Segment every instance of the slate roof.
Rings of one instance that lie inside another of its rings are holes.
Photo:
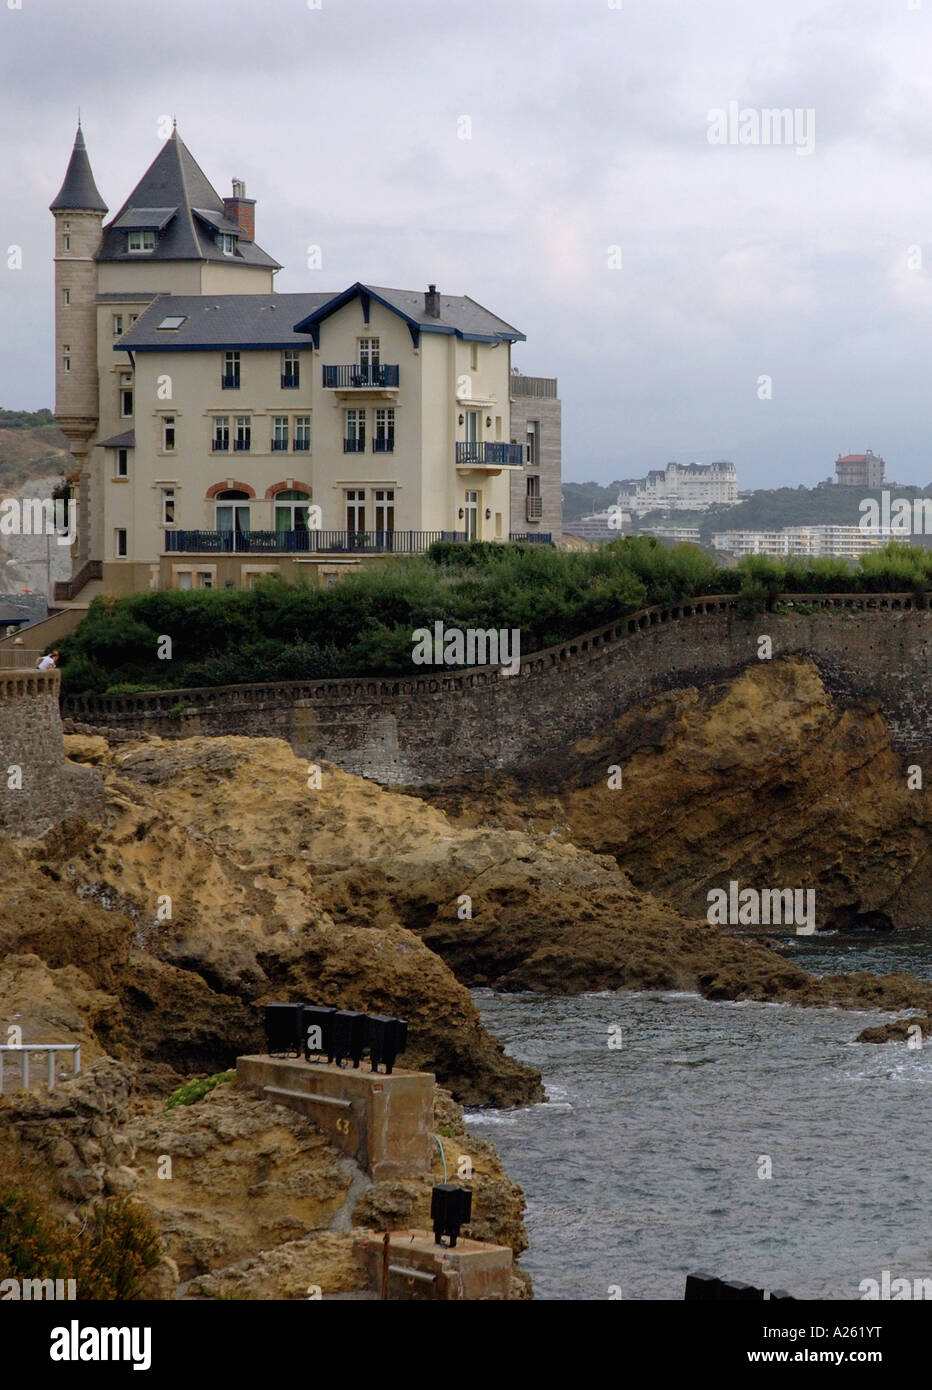
[[[405,319],[413,332],[425,331],[457,335],[464,338],[489,341],[525,341],[524,334],[467,296],[439,295],[439,317],[427,314],[424,292],[372,286],[358,282],[346,290],[334,296],[316,312],[297,325],[303,332],[314,332],[318,324],[355,297],[369,295]]]
[[[120,337],[117,351],[192,350],[219,348],[308,348],[307,335],[295,333],[294,326],[332,298],[332,294],[289,294],[265,294],[182,296],[164,294],[157,297],[140,316],[136,323]],[[179,329],[162,330],[158,326],[167,316],[185,316],[185,321]]]
[[[104,229],[97,261],[183,260],[210,261],[276,268],[280,265],[255,243],[243,241],[238,225],[230,222],[224,204],[177,133],[173,131],[144,175],[112,221]],[[153,227],[159,224],[132,220],[141,213],[150,217],[172,210],[153,251],[141,254],[127,251],[126,227]],[[214,239],[207,220],[237,235],[236,248],[232,255],[224,253]]]
[[[419,329],[495,341],[525,339],[521,333],[468,297],[440,296],[440,319],[426,315],[423,293],[356,285],[343,292],[189,296],[159,295],[120,340],[115,350],[126,351],[275,348],[308,347],[308,331],[361,291],[381,301]],[[185,322],[179,329],[159,329],[158,324],[169,315],[185,316]]]
[[[55,199],[50,206],[50,211],[65,210],[94,210],[106,213],[108,208],[96,186],[85,144],[82,130],[79,124],[64,181]]]
[[[135,448],[135,430],[131,429],[111,437],[105,440],[99,441],[95,447],[114,448]]]

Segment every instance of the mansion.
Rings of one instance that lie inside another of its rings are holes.
[[[280,266],[255,240],[255,203],[236,179],[230,197],[220,198],[174,130],[132,193],[109,223],[79,127],[63,186],[50,207],[55,220],[55,414],[77,462],[78,531],[72,580],[57,587],[56,598],[84,603],[96,592],[119,594],[154,588],[248,587],[259,577],[276,573],[328,582],[369,555],[418,553],[436,539],[548,541],[560,532],[560,404],[553,378],[524,377],[511,364],[512,345],[525,339],[519,330],[469,297],[354,283],[341,291],[276,294],[273,280]]]
[[[714,505],[738,505],[738,471],[732,462],[720,461],[710,464],[692,463],[686,464],[668,463],[664,469],[651,470],[645,478],[625,485],[619,493],[618,502],[623,511],[641,515],[654,511],[702,511]]]

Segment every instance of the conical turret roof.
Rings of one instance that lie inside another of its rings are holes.
[[[79,210],[98,211],[105,214],[108,208],[96,186],[85,144],[82,130],[79,123],[72,152],[62,187],[50,207],[50,211],[67,210]]]

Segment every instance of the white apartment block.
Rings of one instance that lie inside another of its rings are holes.
[[[339,291],[277,295],[273,280],[280,265],[255,242],[255,205],[237,179],[231,197],[219,198],[175,130],[118,213],[108,222],[79,128],[63,187],[54,202],[56,414],[80,468],[76,573],[55,597],[74,600],[84,588],[118,594],[146,589],[250,586],[261,575],[306,573],[323,583],[366,556],[422,552],[434,539],[551,539],[541,520],[560,516],[559,402],[555,428],[545,427],[546,453],[529,467],[526,419],[513,432],[511,348],[525,335],[471,298],[355,283]]]
[[[618,501],[622,508],[638,515],[657,510],[704,510],[714,505],[736,505],[738,501],[738,478],[736,466],[732,462],[720,461],[709,464],[693,463],[681,465],[674,462],[668,463],[664,469],[651,470],[644,478],[620,490]]]
[[[684,543],[700,544],[700,527],[661,524],[641,529],[640,534],[652,536],[675,544]]]
[[[891,540],[902,539],[891,526],[867,532],[856,525],[826,525],[798,526],[775,530],[723,532],[713,535],[711,542],[713,548],[736,557],[747,555],[794,556],[805,557],[828,556],[853,558],[888,544]]]

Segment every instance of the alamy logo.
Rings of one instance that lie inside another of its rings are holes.
[[[517,674],[520,668],[520,629],[500,630],[445,628],[441,620],[434,622],[433,632],[426,627],[412,631],[412,663],[419,665],[463,665],[470,666],[486,664],[501,665],[504,677]]]
[[[51,1329],[50,1360],[59,1361],[132,1361],[134,1370],[148,1370],[151,1365],[151,1328],[127,1327],[81,1327],[78,1320],[71,1320],[69,1327],[61,1326]]]
[[[861,1281],[858,1286],[861,1299],[867,1301],[932,1300],[932,1278],[928,1277],[910,1279],[902,1277],[891,1279],[891,1272],[885,1269],[881,1271],[881,1279],[867,1278]]]
[[[707,894],[707,922],[713,925],[751,926],[764,925],[796,925],[796,935],[812,935],[815,930],[815,889],[739,889],[739,881],[730,881],[728,889],[710,889]]]
[[[867,534],[902,536],[932,534],[932,498],[892,498],[889,490],[884,490],[879,501],[873,498],[863,498],[859,504],[859,529]]]
[[[77,534],[77,503],[72,499],[21,499],[13,497],[7,497],[0,500],[0,536],[55,536],[57,545],[72,546]]]
[[[76,1279],[22,1279],[10,1278],[0,1280],[0,1301],[54,1301],[73,1301],[77,1299]]]
[[[707,114],[707,141],[714,145],[777,146],[793,146],[797,155],[809,155],[815,150],[815,108],[739,108],[738,101],[729,101],[727,110],[723,108],[711,108]]]

